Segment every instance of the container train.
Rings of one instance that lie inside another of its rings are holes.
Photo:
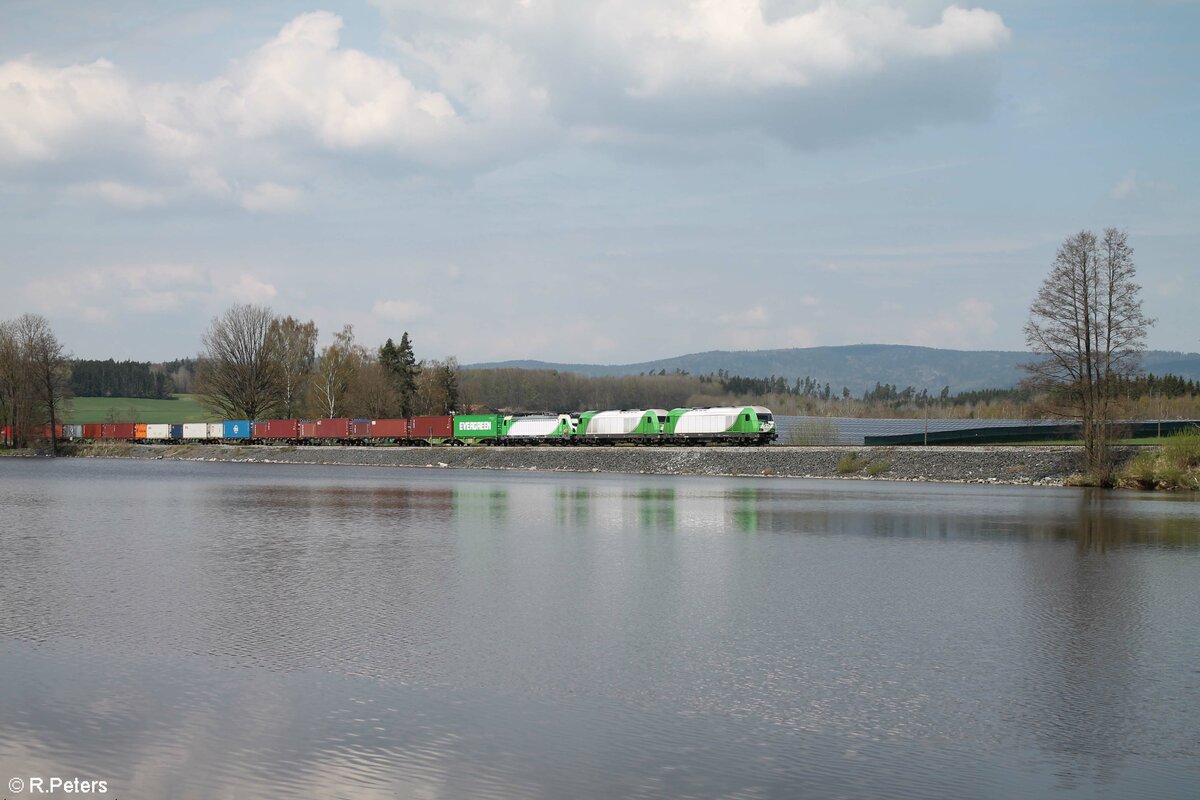
[[[419,416],[399,419],[237,420],[209,423],[156,424],[121,422],[62,425],[58,437],[67,441],[110,441],[168,443],[214,443],[316,445],[484,445],[501,446],[551,444],[560,445],[681,445],[724,444],[765,445],[778,438],[771,410],[760,406],[590,411],[575,414],[537,415],[467,414],[436,416]]]

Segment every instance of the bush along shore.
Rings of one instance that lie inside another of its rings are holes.
[[[1075,446],[862,447],[856,448],[820,447],[561,447],[366,447],[187,445],[138,445],[118,443],[69,445],[64,454],[77,456],[280,464],[341,465],[682,475],[763,476],[1061,486],[1074,483],[1083,465],[1082,448]],[[1121,447],[1113,452],[1118,464],[1130,463],[1139,448]]]

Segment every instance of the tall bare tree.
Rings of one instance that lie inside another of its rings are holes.
[[[421,362],[417,371],[415,404],[418,414],[442,415],[454,413],[457,409],[459,398],[458,361],[452,356],[443,361],[433,360],[426,362]]]
[[[1068,237],[1059,248],[1051,269],[1030,309],[1030,315],[1024,329],[1027,346],[1042,358],[1026,366],[1032,385],[1048,390],[1055,413],[1079,420],[1083,431],[1087,471],[1103,481],[1111,477],[1110,441],[1121,380],[1134,377],[1139,371],[1146,333],[1154,321],[1143,314],[1132,251],[1124,231],[1108,227],[1101,239],[1086,229]]]
[[[7,427],[12,433],[11,443],[18,446],[23,443],[25,433],[33,416],[31,408],[31,397],[17,338],[12,321],[0,322],[0,427]]]
[[[194,389],[205,406],[229,419],[262,419],[273,415],[280,407],[284,393],[276,339],[270,334],[274,317],[269,308],[245,304],[233,306],[212,321],[202,340],[203,350],[198,360]]]
[[[313,405],[319,414],[327,418],[334,418],[342,411],[353,380],[358,370],[368,360],[366,350],[355,342],[352,325],[347,324],[335,335],[334,342],[323,349],[317,360],[311,386]]]
[[[0,406],[4,424],[13,425],[15,443],[22,444],[29,440],[35,426],[48,423],[52,450],[58,452],[57,426],[63,418],[70,395],[70,360],[46,318],[36,314],[25,314],[0,326]]]
[[[53,332],[47,319],[37,314],[24,314],[16,320],[16,328],[24,353],[28,378],[33,399],[49,429],[52,451],[58,453],[57,426],[62,420],[71,395],[70,380],[70,357]]]
[[[287,418],[293,418],[299,415],[304,401],[307,385],[312,375],[316,360],[317,327],[313,321],[303,323],[292,317],[273,319],[270,330],[272,349],[278,361],[282,390],[281,413]]]

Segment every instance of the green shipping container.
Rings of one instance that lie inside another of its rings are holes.
[[[502,415],[455,415],[453,423],[453,432],[456,439],[466,441],[496,438],[502,434],[503,420]]]

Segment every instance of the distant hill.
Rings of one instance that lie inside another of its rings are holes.
[[[1030,353],[1014,351],[966,351],[899,345],[851,345],[841,346],[748,351],[710,351],[639,363],[619,365],[564,364],[528,360],[473,364],[465,368],[504,368],[549,369],[595,376],[683,370],[693,374],[708,374],[724,370],[733,375],[752,377],[785,376],[789,381],[809,375],[821,383],[829,382],[835,393],[845,386],[858,396],[878,383],[927,388],[933,393],[948,385],[952,393],[992,388],[1007,388],[1015,385],[1024,375],[1020,365],[1030,360]],[[1165,351],[1148,351],[1143,358],[1143,370],[1157,374],[1171,373],[1200,381],[1200,354]]]

